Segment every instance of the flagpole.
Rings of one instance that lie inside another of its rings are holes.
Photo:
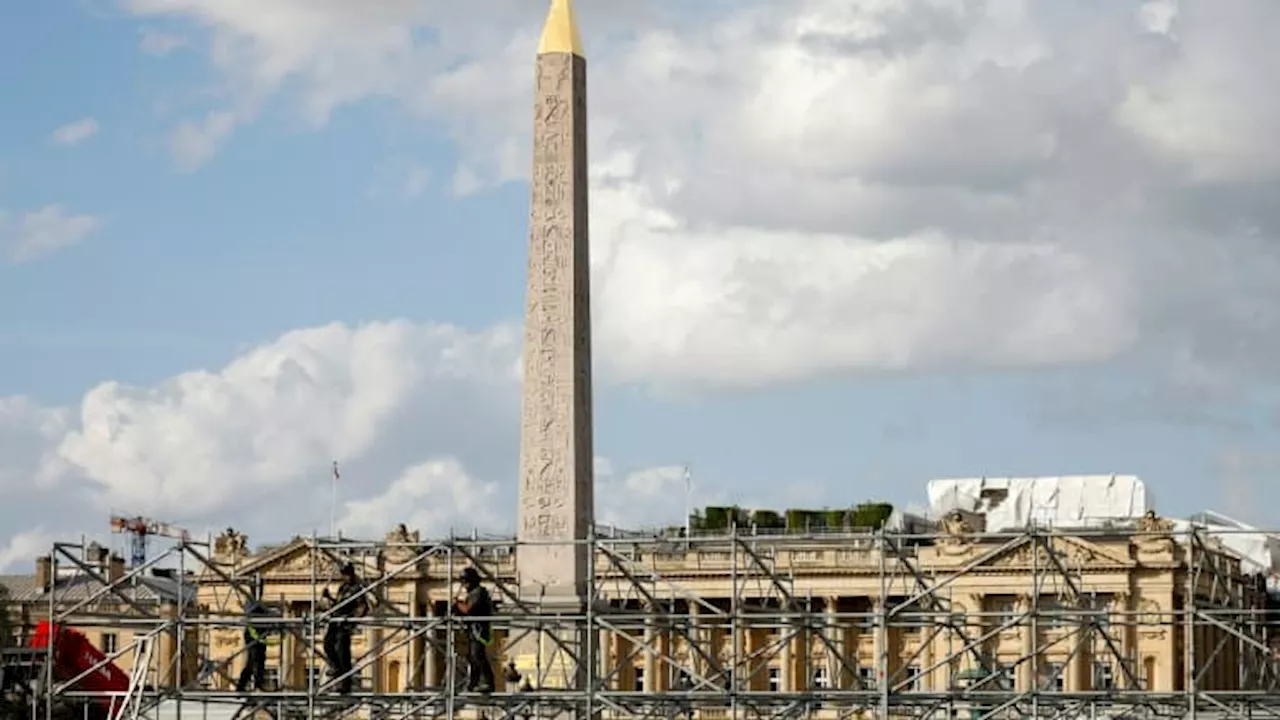
[[[334,460],[332,465],[331,486],[330,528],[329,535],[331,539],[336,539],[336,512],[337,490],[337,483],[339,476],[338,462]]]
[[[686,542],[692,542],[691,538],[692,490],[691,468],[688,463],[684,467],[685,497],[685,532]]]

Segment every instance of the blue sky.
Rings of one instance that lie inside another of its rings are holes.
[[[700,500],[836,506],[871,498],[920,503],[930,477],[1135,473],[1144,478],[1170,515],[1212,506],[1267,525],[1278,470],[1274,361],[1280,358],[1275,210],[1258,201],[1280,182],[1279,113],[1259,69],[1280,56],[1256,31],[1275,12],[1260,0],[1228,13],[1201,2],[1124,2],[1080,9],[1067,24],[1045,3],[983,5],[968,15],[811,0],[795,6],[717,4],[696,15],[655,15],[635,4],[580,9],[591,60],[597,356],[597,452],[612,469],[600,487],[611,508],[638,508],[636,522],[679,521],[671,468],[692,463]],[[522,312],[527,208],[528,81],[540,11],[507,3],[464,9],[433,3],[355,17],[331,3],[284,2],[256,13],[206,0],[88,0],[15,4],[0,19],[0,212],[0,254],[20,240],[23,218],[53,205],[93,223],[70,246],[0,266],[0,422],[3,564],[51,536],[104,524],[107,508],[158,513],[199,528],[237,522],[258,533],[305,531],[327,515],[316,471],[338,455],[353,468],[342,498],[353,529],[397,522],[376,509],[409,502],[438,507],[420,520],[431,531],[473,520],[502,526],[512,505],[515,346],[506,337]],[[274,528],[245,508],[295,493],[311,496],[286,528]],[[233,119],[195,162],[180,128],[222,114]],[[186,482],[225,489],[184,503],[157,499]],[[415,339],[360,328],[390,320],[407,320]],[[461,327],[465,351],[430,334],[437,323]],[[458,461],[455,475],[413,473],[440,458]],[[57,517],[36,509],[72,495],[74,510]],[[390,437],[351,438],[356,418]],[[284,386],[290,361],[307,370],[301,386]],[[286,332],[342,325],[291,344]],[[58,143],[55,132],[78,122],[82,137]],[[440,371],[458,356],[479,371]],[[420,436],[396,422],[426,417]]]

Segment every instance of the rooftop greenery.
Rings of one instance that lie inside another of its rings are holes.
[[[773,531],[798,532],[850,532],[879,530],[887,522],[893,511],[893,507],[890,503],[868,501],[849,508],[812,510],[804,509],[790,509],[780,512],[769,509],[747,509],[737,506],[708,506],[690,516],[690,528],[696,532],[710,532],[727,530],[734,527]]]

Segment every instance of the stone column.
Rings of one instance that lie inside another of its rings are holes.
[[[602,679],[608,677],[614,666],[615,654],[613,644],[613,632],[607,629],[599,628],[596,634],[596,653],[598,660],[595,672],[595,678]],[[610,689],[616,686],[615,681],[609,680],[604,683],[605,689]]]
[[[423,683],[425,687],[437,687],[439,683],[439,673],[438,652],[436,647],[439,637],[439,629],[433,628],[426,632],[426,643],[424,648],[425,664]],[[438,618],[434,601],[428,600],[426,608],[428,619],[434,623]]]
[[[790,692],[795,686],[793,681],[794,663],[793,650],[795,643],[791,621],[787,620],[777,631],[781,646],[778,654],[779,678],[779,692]]]
[[[643,637],[644,643],[644,692],[653,692],[657,685],[657,658],[655,650],[657,646],[657,622],[654,608],[646,606],[648,614],[645,620],[645,625]]]
[[[280,665],[281,663],[280,675],[281,689],[290,689],[298,686],[298,666],[296,654],[297,640],[293,633],[286,631],[280,633],[279,638]],[[281,613],[286,622],[292,622],[296,617],[289,603],[282,601],[281,606]]]
[[[739,635],[738,646],[739,654],[731,659],[733,666],[731,672],[736,679],[736,683],[739,690],[753,691],[758,689],[759,682],[757,670],[763,665],[759,660],[749,661],[745,659],[753,657],[758,647],[758,641],[757,632],[750,629],[741,629],[737,631]]]
[[[422,656],[423,635],[418,635],[407,644],[406,655],[405,681],[402,689],[408,691],[415,690],[425,683],[419,680],[417,667],[419,660]],[[408,612],[412,627],[414,631],[421,629],[414,621],[419,618],[419,587],[415,586],[410,592]]]
[[[167,622],[174,623],[169,630],[158,634],[158,645],[156,649],[157,669],[156,686],[162,688],[173,688],[176,684],[175,680],[178,660],[177,655],[177,635],[179,628],[176,619],[178,615],[178,609],[176,605],[166,604],[161,607],[161,617]]]
[[[979,593],[968,593],[962,597],[961,602],[966,615],[966,624],[967,636],[975,638],[980,637],[1001,624],[999,619],[992,620],[983,617],[981,613],[985,610],[984,595]],[[972,652],[964,652],[960,656],[957,666],[957,674],[981,666],[974,657]],[[963,647],[964,641],[957,638],[955,646],[948,648],[949,652],[954,652]],[[951,676],[949,670],[948,681],[950,686],[955,686],[958,678]],[[996,657],[990,657],[988,661],[994,669]],[[973,649],[979,653],[985,653],[985,648],[980,647]],[[996,637],[993,643],[998,644],[1000,638]]]
[[[1024,661],[1018,668],[1017,677],[1017,686],[1020,691],[1028,691],[1035,687],[1036,682],[1035,671],[1039,669],[1040,662],[1030,657],[1037,646],[1036,637],[1038,630],[1038,622],[1028,615],[1019,629]],[[1032,608],[1032,597],[1028,595],[1019,595],[1017,608],[1020,613],[1029,612]]]
[[[697,602],[690,600],[688,604],[689,618],[689,629],[687,641],[689,645],[687,655],[691,680],[694,676],[703,677],[707,674],[706,664],[699,651],[710,653],[710,648],[699,618],[700,614],[700,607]]]
[[[876,691],[883,691],[888,681],[892,668],[892,664],[888,662],[889,632],[885,618],[887,612],[886,599],[880,596],[871,596],[872,606],[877,614],[875,621],[876,625],[873,631],[873,655],[875,686]]]
[[[825,637],[828,648],[825,654],[827,658],[827,669],[831,688],[838,690],[846,687],[844,666],[847,661],[844,633],[841,622],[836,616],[838,609],[838,597],[827,597],[824,602],[826,619],[825,628]]]

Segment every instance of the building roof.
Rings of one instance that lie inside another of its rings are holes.
[[[930,508],[939,516],[956,509],[980,513],[986,517],[986,530],[993,532],[1015,530],[1034,525],[1068,528],[1093,528],[1134,521],[1154,509],[1154,497],[1143,481],[1133,475],[1084,475],[1052,477],[995,477],[931,480],[927,486]]]
[[[180,593],[180,583],[174,578],[158,576],[139,577],[119,588],[124,595],[139,604],[177,603],[181,593],[188,604],[195,600],[196,586],[188,581],[185,589]],[[53,591],[56,601],[63,603],[78,602],[84,600],[103,588],[103,583],[87,574],[78,572],[60,576]],[[38,585],[35,574],[0,575],[0,582],[9,592],[9,602],[26,603],[49,602],[51,593]],[[102,599],[110,603],[114,594],[103,594]]]

